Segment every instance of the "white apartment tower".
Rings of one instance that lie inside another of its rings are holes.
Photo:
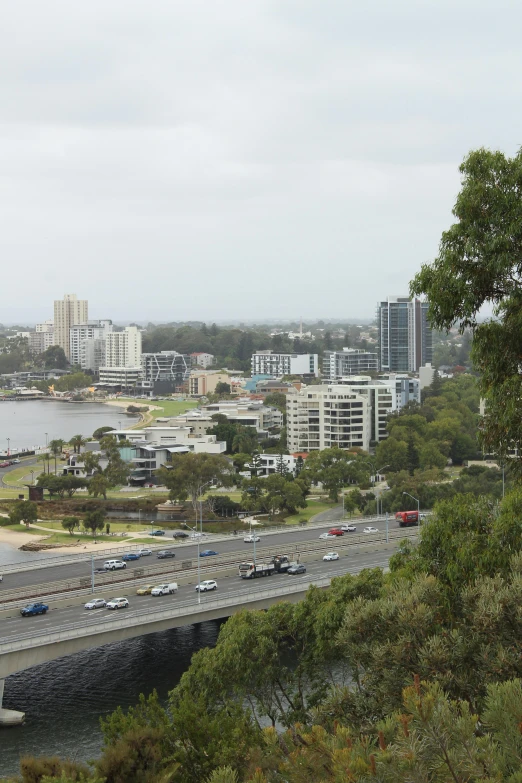
[[[130,326],[119,332],[107,332],[105,342],[106,353],[105,362],[105,368],[140,368],[140,373],[141,371],[142,340],[141,333],[138,328],[134,326]]]
[[[78,365],[84,370],[88,370],[97,371],[101,365],[105,365],[105,339],[107,334],[113,330],[112,320],[103,320],[91,321],[73,325],[70,330],[70,355],[69,360],[72,365]]]
[[[68,360],[70,360],[70,331],[71,327],[77,324],[88,322],[88,300],[78,300],[76,294],[65,294],[63,300],[54,300],[54,344],[58,345],[63,348],[65,354]]]
[[[304,386],[300,391],[289,391],[287,395],[287,428],[288,448],[290,452],[307,452],[336,446],[342,449],[360,448],[368,451],[371,437],[371,403],[368,395],[362,395],[346,386],[338,384]]]

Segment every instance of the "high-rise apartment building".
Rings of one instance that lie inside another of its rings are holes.
[[[344,347],[341,351],[324,350],[323,357],[322,378],[327,382],[333,382],[346,376],[359,375],[378,370],[378,360],[377,353],[361,349],[349,348]]]
[[[84,370],[91,370],[96,371],[105,364],[105,339],[107,334],[113,330],[112,320],[102,320],[90,321],[86,323],[76,324],[70,327],[69,346],[69,360],[72,365],[78,365]]]
[[[142,340],[141,333],[137,327],[130,326],[119,332],[113,331],[107,333],[105,338],[106,348],[106,356],[104,368],[139,368],[141,373]]]
[[[379,370],[393,372],[417,372],[419,367],[432,361],[432,330],[427,319],[428,303],[406,297],[388,297],[386,301],[379,302],[377,310]]]
[[[88,321],[88,304],[87,300],[78,300],[76,294],[66,294],[62,300],[55,300],[54,305],[54,326],[55,344],[63,348],[67,359],[70,359],[70,328],[76,324],[85,323]]]
[[[141,358],[142,375],[144,384],[147,383],[154,393],[169,393],[182,386],[188,380],[192,365],[192,360],[190,356],[181,354],[175,351],[163,351],[156,353],[142,353]]]

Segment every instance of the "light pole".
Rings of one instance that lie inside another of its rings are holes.
[[[46,431],[45,435],[46,441],[46,449],[48,446],[48,434]]]
[[[121,421],[119,419],[118,423],[120,431],[122,429],[121,425]]]
[[[34,470],[32,470],[30,471],[32,478],[32,485],[34,485]]]
[[[202,603],[201,602],[201,592],[200,587],[201,583],[200,576],[200,537],[197,531],[197,522],[195,529],[190,526],[185,522],[185,527],[191,530],[195,533],[197,540],[197,573],[198,591],[197,589],[198,597],[198,604]]]
[[[419,526],[420,524],[420,500],[409,493],[403,491],[402,495],[406,495],[413,499],[417,504],[418,516]]]
[[[7,451],[7,456],[11,455],[10,454],[10,438],[6,438],[8,446]]]

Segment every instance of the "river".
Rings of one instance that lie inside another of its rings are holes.
[[[110,713],[119,705],[125,708],[136,703],[140,693],[148,694],[155,688],[163,702],[189,665],[193,653],[202,648],[215,645],[221,622],[214,621],[160,632],[89,650],[26,670],[7,678],[5,684],[4,707],[26,712],[26,722],[23,726],[0,730],[0,776],[18,772],[20,757],[24,755],[56,755],[82,761],[96,758],[100,753],[102,738],[98,717]]]
[[[119,427],[119,421],[123,427],[136,423],[137,417],[127,415],[123,408],[101,403],[69,403],[38,400],[34,401],[14,401],[0,402],[0,454],[7,450],[7,438],[10,438],[10,452],[42,446],[52,439],[62,439],[67,441],[76,434],[81,434],[85,437],[91,437],[94,431],[101,426]]]

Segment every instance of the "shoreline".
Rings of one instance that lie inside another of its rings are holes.
[[[39,556],[43,552],[50,553],[63,554],[82,551],[95,552],[101,549],[124,548],[133,543],[132,538],[115,536],[114,541],[102,541],[98,542],[81,540],[79,543],[75,536],[71,536],[71,545],[52,546],[48,549],[36,550],[32,553]],[[0,545],[4,544],[11,547],[17,551],[23,551],[30,552],[30,550],[21,550],[21,546],[31,543],[36,544],[45,543],[45,539],[50,537],[52,534],[45,531],[41,534],[19,532],[0,527]],[[0,573],[2,567],[0,564]]]
[[[161,406],[153,405],[141,401],[136,401],[135,406],[146,405],[148,409],[147,411],[138,413],[139,421],[125,429],[135,429],[142,426],[146,426],[154,422],[154,417],[149,413],[154,410],[164,410]],[[128,406],[133,403],[128,400],[110,399],[112,400],[105,400],[104,404],[122,408],[126,411]]]

